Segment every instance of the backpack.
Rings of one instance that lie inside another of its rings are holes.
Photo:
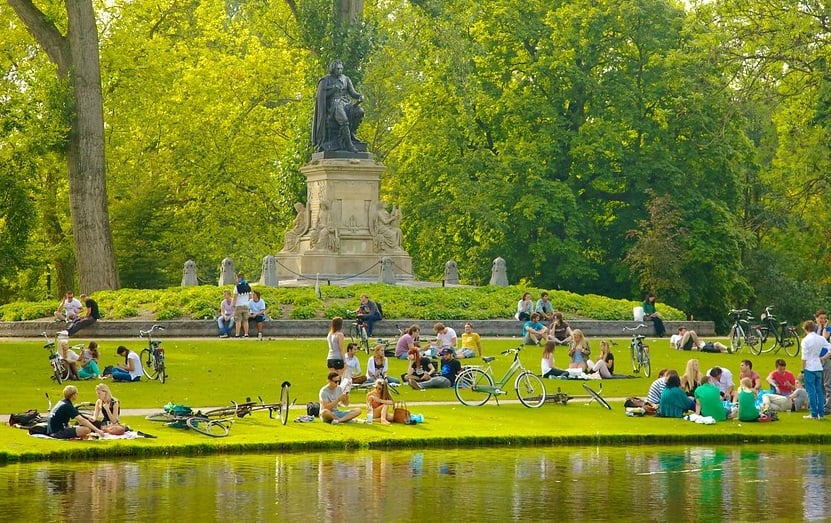
[[[21,428],[29,428],[44,420],[36,409],[30,409],[25,412],[17,414],[11,414],[9,417],[9,426],[17,426]]]
[[[315,417],[319,416],[320,412],[320,403],[316,402],[308,402],[307,405],[307,415]]]
[[[35,424],[28,428],[29,435],[48,435],[48,423],[39,423]]]
[[[380,319],[383,320],[384,316],[382,308],[382,304],[380,302],[376,302],[376,304],[378,311]]]
[[[236,286],[237,294],[246,294],[251,292],[251,288],[250,286],[246,280],[241,280]]]

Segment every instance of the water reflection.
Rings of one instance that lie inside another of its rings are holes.
[[[81,519],[131,521],[187,519],[246,521],[400,521],[451,520],[538,521],[542,520],[713,521],[823,520],[831,511],[826,465],[828,450],[792,446],[744,447],[714,447],[550,448],[340,452],[318,454],[244,455],[109,462],[51,463],[23,464],[0,467],[0,513],[5,521],[71,521]]]

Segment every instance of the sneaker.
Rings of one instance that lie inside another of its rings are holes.
[[[814,417],[815,416],[810,415],[807,415],[803,416],[803,419],[818,419]]]
[[[69,336],[69,334],[67,330],[63,330],[59,332],[58,331],[58,336]]]
[[[258,333],[258,338],[257,336],[258,341],[262,341],[263,340],[263,336],[262,333]]]
[[[421,390],[421,388],[416,380],[412,379],[410,379],[409,381],[409,385],[414,389],[417,390]]]
[[[223,334],[218,337],[222,338],[227,338],[229,337],[228,334]]]
[[[339,420],[337,419],[333,419],[331,422],[332,425],[335,425],[339,423]]]
[[[248,334],[243,334],[245,335],[242,337],[247,338],[250,336]]]

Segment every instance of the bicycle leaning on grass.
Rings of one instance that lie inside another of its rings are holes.
[[[728,349],[730,353],[734,353],[742,349],[742,343],[746,343],[751,352],[755,354],[759,353],[757,348],[763,335],[759,326],[751,325],[750,321],[754,319],[748,309],[731,309],[729,313],[733,323],[730,330],[729,337],[729,344]]]
[[[505,388],[513,377],[518,373],[513,382],[513,386],[521,403],[530,408],[538,408],[544,404],[546,397],[546,393],[543,380],[537,375],[523,366],[520,359],[520,353],[524,346],[520,345],[516,348],[505,350],[501,354],[506,355],[511,354],[515,357],[509,368],[499,380],[495,381],[491,364],[496,358],[492,356],[487,356],[482,358],[486,365],[484,368],[476,366],[468,366],[459,373],[454,384],[455,395],[462,404],[469,406],[483,406],[493,395],[498,403],[498,396],[508,393]]]
[[[632,339],[630,345],[630,355],[634,373],[639,373],[642,368],[646,377],[651,376],[651,360],[648,346],[642,343],[646,336],[643,334],[638,334],[637,331],[642,328],[646,328],[645,324],[640,324],[633,328],[627,327],[623,327],[623,331],[632,332]]]

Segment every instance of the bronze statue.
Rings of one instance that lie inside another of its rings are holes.
[[[356,91],[349,77],[343,74],[343,64],[341,60],[334,60],[329,68],[329,74],[321,78],[318,83],[312,133],[312,141],[316,152],[330,151],[344,151],[353,152],[366,151],[366,143],[358,139],[355,133],[363,118],[364,112],[360,105],[364,98],[361,94]]]

